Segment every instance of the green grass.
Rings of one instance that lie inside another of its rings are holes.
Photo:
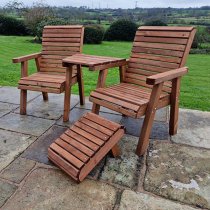
[[[181,93],[181,106],[187,108],[203,110],[210,111],[210,74],[209,55],[190,55],[187,64],[189,68],[189,74],[183,78],[182,82]],[[40,51],[42,45],[38,44],[31,43],[31,37],[0,36],[0,52],[1,50],[0,59],[0,85],[11,86],[17,86],[17,83],[20,77],[20,64],[12,64],[11,59],[15,57],[32,53]],[[84,53],[88,54],[128,58],[130,54],[132,44],[128,42],[105,42],[100,45],[84,45]],[[96,85],[97,80],[98,72],[91,72],[84,68],[85,95],[89,95],[90,91],[94,89]],[[119,74],[117,69],[110,69],[109,72],[106,84],[108,85],[116,83],[119,81]],[[29,64],[29,73],[35,72],[35,65],[33,60]],[[77,93],[77,86],[73,86],[73,93]]]

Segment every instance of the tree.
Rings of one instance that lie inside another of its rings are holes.
[[[5,6],[5,10],[6,9],[10,11],[14,11],[12,12],[16,13],[17,16],[22,16],[22,11],[23,13],[24,6],[23,2],[21,2],[17,0],[11,0],[13,1],[9,1]]]
[[[48,5],[41,3],[35,3],[34,2],[33,7],[29,8],[27,12],[25,12],[24,17],[26,25],[29,29],[31,31],[32,35],[36,35],[36,29],[39,24],[40,23],[45,20],[48,20],[54,18],[54,14],[52,10]]]

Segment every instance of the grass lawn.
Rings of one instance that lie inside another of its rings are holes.
[[[182,83],[181,94],[181,98],[180,102],[182,107],[203,110],[210,111],[210,65],[209,63],[210,59],[210,55],[190,55],[187,64],[190,70],[188,75],[183,78]],[[42,45],[31,43],[31,37],[2,36],[0,36],[0,85],[5,86],[17,86],[17,83],[20,77],[20,64],[12,64],[11,59],[15,57],[32,53],[40,51]],[[88,54],[99,55],[128,58],[131,50],[131,43],[125,42],[105,42],[100,45],[84,45],[84,53]],[[84,73],[85,93],[88,96],[91,90],[93,90],[95,87],[97,79],[97,72],[90,72],[86,69],[84,69]],[[119,81],[118,73],[117,69],[110,69],[107,80],[107,85],[115,83]],[[35,65],[34,61],[29,62],[29,73],[35,72]],[[74,93],[77,93],[77,87],[72,88]]]

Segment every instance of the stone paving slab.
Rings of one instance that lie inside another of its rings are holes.
[[[86,113],[91,111],[89,110],[77,108],[73,108],[75,109],[71,110],[70,114],[70,118],[69,122],[65,122],[64,124],[63,119],[64,118],[61,118],[55,123],[62,126],[66,126],[68,127],[72,125]],[[122,118],[121,115],[110,114],[108,113],[100,112],[100,116],[105,117],[105,118],[115,122],[120,122]]]
[[[157,142],[154,142],[148,158],[148,164],[146,176],[144,186],[146,190],[158,195],[165,197],[169,199],[176,200],[181,202],[199,207],[204,208],[210,209],[210,150],[201,149],[174,144]]]
[[[101,177],[100,179],[103,180],[107,181],[111,183],[119,184],[124,186],[132,188],[136,186],[138,182],[139,170],[141,162],[141,158],[138,157],[135,153],[136,147],[138,142],[138,138],[129,135],[125,135],[120,141],[119,143],[122,153],[120,158],[111,158],[109,155],[107,158],[106,163],[102,172]]]
[[[125,190],[122,195],[121,198],[119,210],[196,210],[197,208],[196,209],[189,206],[179,204],[179,203],[172,202],[172,201],[156,197],[155,197],[151,195],[141,193],[137,193],[133,191],[129,190]]]
[[[197,147],[201,147],[210,149],[210,112],[205,112],[194,110],[192,110],[180,109],[179,119],[179,123],[178,134],[174,136],[171,137],[172,141],[178,143],[185,144]]]
[[[65,132],[66,128],[61,126],[53,125],[45,134],[40,137],[28,148],[27,148],[21,156],[21,157],[36,161],[37,162],[53,166],[55,165],[48,159],[48,148],[61,134]],[[98,178],[101,171],[105,163],[105,158],[90,172],[89,177],[96,179]]]
[[[153,123],[152,130],[150,135],[150,139],[167,140],[169,139],[169,127],[168,123],[160,121],[154,121]],[[126,133],[131,135],[139,137],[140,135],[141,130],[143,123],[143,118],[138,119],[134,119],[129,117],[122,117],[121,124],[123,124],[126,128]]]
[[[1,180],[0,181],[0,209],[4,204],[11,196],[16,190],[17,188],[16,186],[8,183]],[[14,207],[13,208],[14,210]]]
[[[55,122],[55,121],[45,119],[37,118],[32,116],[22,115],[11,113],[9,114],[4,116],[0,118],[0,128],[8,130],[22,133],[37,136],[39,136],[52,126]]]
[[[54,125],[43,135],[40,137],[26,150],[25,151],[21,156],[22,157],[42,163],[47,164],[53,165],[52,164],[48,159],[47,154],[48,147],[61,135],[61,134],[65,132],[66,128],[59,126]]]
[[[54,120],[58,120],[63,114],[64,106],[64,94],[49,94],[49,100],[47,101],[43,101],[43,99],[42,95],[41,95],[29,103],[28,102],[27,109],[27,115],[29,115],[42,118]],[[79,96],[75,95],[71,95],[71,109],[76,106],[79,102]],[[14,112],[19,114],[19,109],[18,109]]]
[[[4,114],[5,115],[14,110],[19,107],[18,106],[18,105],[11,104],[7,103],[4,103],[0,102],[0,116],[1,118]]]
[[[0,178],[4,178],[5,179],[19,184],[30,171],[35,165],[36,163],[33,161],[26,159],[22,158],[18,158],[10,164],[0,175]]]
[[[14,205],[16,210],[31,209],[36,210],[49,210],[53,209],[60,210],[81,210],[85,209],[90,210],[108,210],[113,209],[117,196],[117,192],[115,188],[104,183],[98,182],[91,180],[87,180],[87,179],[80,184],[79,185],[58,170],[50,169],[44,169],[40,168],[31,173],[21,190],[16,193],[12,200],[9,201],[3,208],[3,210],[14,210]]]
[[[27,135],[16,133],[13,132],[0,129],[0,171],[13,161],[16,157],[26,149],[29,145],[35,141],[35,138],[28,135]]]
[[[0,88],[0,101],[3,102],[14,104],[15,104],[19,105],[20,103],[20,90],[15,87],[4,87]],[[27,101],[29,101],[35,98],[41,94],[40,92],[28,91],[27,97]]]

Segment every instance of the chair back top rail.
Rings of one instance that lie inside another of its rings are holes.
[[[56,26],[45,26],[43,31],[42,42],[42,48],[40,64],[40,71],[44,72],[59,73],[64,73],[66,68],[65,69],[62,65],[62,61],[65,57],[73,55],[78,53],[82,53],[83,42],[84,32],[84,27],[81,25],[60,25]]]
[[[148,88],[152,88],[152,86],[146,84],[146,77],[159,73],[165,72],[170,70],[179,68],[184,66],[192,44],[194,37],[196,31],[194,27],[173,27],[151,26],[144,26],[138,28],[134,41],[130,59],[128,65],[125,75],[125,82],[134,84],[142,86]],[[171,82],[165,82],[163,90],[166,92],[171,93]]]

